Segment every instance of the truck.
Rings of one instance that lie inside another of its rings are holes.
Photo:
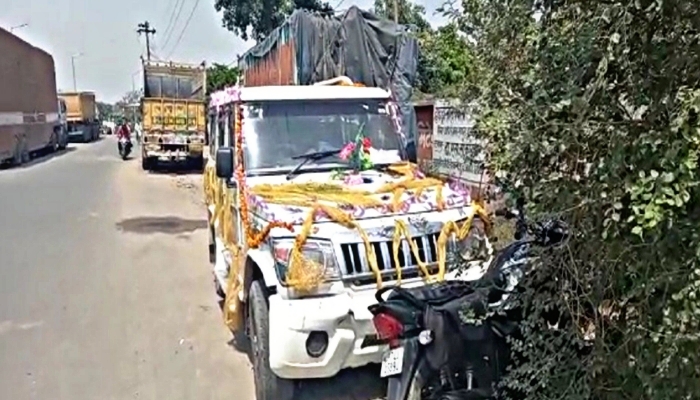
[[[100,134],[100,124],[97,113],[96,100],[95,93],[90,91],[81,91],[77,92],[63,92],[59,93],[59,97],[65,102],[67,109],[66,116],[69,141],[80,142],[86,143],[94,141],[98,139]]]
[[[56,86],[55,69],[53,57],[45,51],[32,45],[0,27],[0,102],[0,163],[8,163],[18,165],[28,162],[33,156],[41,153],[54,151],[65,146],[65,141],[61,140],[58,102],[56,94]]]
[[[142,126],[142,136],[141,157],[143,170],[152,170],[157,163],[168,163],[172,165],[184,164],[193,169],[202,170],[204,163],[204,152],[206,123],[206,66],[205,62],[195,65],[181,63],[143,60],[144,92],[141,100]]]
[[[251,354],[257,400],[292,400],[299,380],[333,377],[344,369],[386,362],[387,345],[377,336],[368,307],[376,303],[377,288],[398,285],[413,287],[441,279],[478,279],[487,271],[493,252],[484,232],[488,215],[461,182],[430,177],[407,159],[405,129],[398,103],[406,93],[395,89],[403,84],[390,79],[395,68],[403,79],[415,75],[415,42],[401,27],[353,7],[344,15],[329,19],[300,10],[239,60],[243,78],[239,85],[211,94],[209,108],[210,152],[203,177],[209,227],[209,254],[217,294],[224,299],[224,321],[234,333],[234,343]],[[382,47],[367,53],[366,47],[381,42],[393,47],[400,42],[406,64],[389,65],[385,56],[370,59],[373,54],[390,51]],[[324,54],[330,45],[310,39],[330,36],[338,32],[344,32],[332,54]],[[369,23],[382,31],[363,29]]]

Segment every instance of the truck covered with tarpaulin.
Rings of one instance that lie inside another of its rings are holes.
[[[416,38],[404,27],[353,6],[341,15],[330,16],[297,9],[282,25],[271,32],[267,38],[249,50],[239,58],[239,67],[242,72],[243,86],[285,85],[307,85],[341,76],[347,76],[353,81],[372,87],[378,87],[390,90],[399,107],[402,130],[407,142],[413,142],[416,136],[416,117],[410,100],[412,95],[412,86],[416,78],[419,50]]]

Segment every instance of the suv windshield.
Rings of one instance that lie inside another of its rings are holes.
[[[312,153],[340,149],[349,142],[354,140],[359,131],[371,140],[373,149],[384,151],[378,152],[388,163],[397,161],[400,157],[400,142],[384,101],[373,99],[354,99],[332,100],[318,100],[271,101],[246,103],[244,107],[244,118],[243,129],[246,170],[263,169],[291,169],[300,162],[292,157]],[[337,156],[330,156],[316,162],[309,162],[307,166],[327,165],[331,168],[337,168],[339,163],[346,163]],[[383,162],[373,160],[377,165]]]

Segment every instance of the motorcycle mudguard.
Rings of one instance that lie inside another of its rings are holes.
[[[415,375],[417,379],[429,376],[429,367],[425,360],[423,346],[419,343],[417,338],[412,338],[403,342],[404,352],[402,371],[401,375],[388,377],[387,394],[386,400],[406,400],[410,387]]]

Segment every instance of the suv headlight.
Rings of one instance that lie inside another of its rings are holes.
[[[339,266],[330,241],[314,240],[307,240],[301,250],[303,256],[310,261],[322,266],[324,272],[324,276],[326,281],[340,280],[341,276]],[[272,245],[273,257],[275,260],[277,275],[281,282],[285,282],[289,265],[289,261],[292,250],[295,245],[295,239],[280,239],[272,241]]]
[[[452,238],[452,242],[453,250],[458,253],[461,259],[465,261],[487,261],[491,254],[491,247],[488,241],[484,222],[478,218],[473,218],[468,234],[460,240],[455,233]],[[466,220],[462,220],[457,223],[460,228]]]

